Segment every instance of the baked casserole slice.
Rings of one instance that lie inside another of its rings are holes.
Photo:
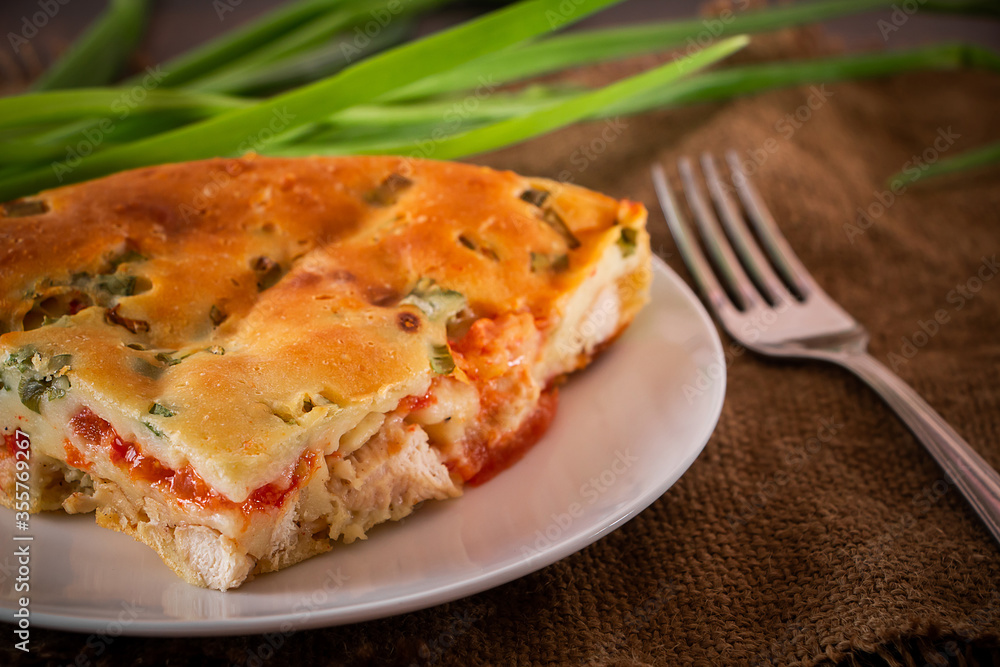
[[[95,512],[99,525],[129,534],[153,548],[177,574],[192,584],[223,590],[238,586],[253,574],[274,571],[361,537],[376,523],[403,518],[421,501],[459,496],[464,484],[482,482],[513,462],[542,436],[554,414],[560,378],[584,365],[625,328],[646,300],[651,272],[644,208],[577,187],[469,165],[388,157],[273,159],[249,156],[141,169],[3,204],[0,222],[0,422],[6,446],[0,448],[0,502],[14,508],[18,492],[14,453],[19,442],[30,440],[30,511]]]

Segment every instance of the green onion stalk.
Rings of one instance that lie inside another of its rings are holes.
[[[742,33],[764,32],[892,5],[892,0],[824,0],[695,20],[663,22],[555,35],[549,33],[619,0],[586,0],[570,5],[561,0],[527,0],[430,37],[391,48],[409,36],[414,17],[440,4],[444,0],[412,0],[364,40],[354,38],[363,23],[393,4],[388,0],[298,0],[160,66],[154,87],[146,85],[147,74],[126,81],[121,87],[58,89],[108,83],[142,33],[146,3],[139,0],[111,0],[107,10],[31,93],[0,100],[0,201],[45,188],[149,164],[240,154],[248,149],[271,155],[413,153],[431,147],[431,157],[454,159],[509,145],[574,122],[726,99],[781,87],[884,76],[910,70],[1000,69],[1000,57],[987,49],[966,45],[941,45],[912,50],[720,68],[704,71],[747,43]],[[501,86],[573,67],[670,49],[680,51],[675,61],[595,90],[566,85],[530,85],[514,93]],[[997,6],[984,0],[927,0],[921,9],[995,15]],[[930,175],[1000,161],[996,146],[940,163]],[[101,57],[90,44],[110,30],[122,30],[124,47]],[[445,122],[451,108],[486,85],[489,91],[470,109],[462,109],[460,123]],[[96,133],[102,139],[76,151]],[[272,138],[261,140],[263,127]]]

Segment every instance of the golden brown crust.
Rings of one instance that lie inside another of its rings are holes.
[[[387,411],[403,396],[424,392],[435,374],[429,366],[429,345],[445,342],[444,325],[399,302],[421,278],[464,295],[475,318],[528,311],[543,335],[558,325],[566,296],[581,284],[624,225],[642,235],[643,207],[572,186],[469,165],[384,157],[320,158],[290,160],[249,157],[142,169],[37,195],[49,210],[37,216],[0,218],[0,332],[0,353],[32,345],[47,355],[73,351],[72,383],[134,423],[150,425],[121,435],[139,443],[173,468],[191,464],[208,483],[237,502],[293,464],[302,451],[301,433],[326,418],[333,449],[341,421],[345,429],[370,410]],[[83,307],[78,313],[49,325],[22,332],[42,318]],[[148,414],[154,403],[168,407],[173,417]],[[410,327],[399,319],[407,308]]]

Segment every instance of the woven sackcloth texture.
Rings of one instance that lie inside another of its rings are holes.
[[[729,362],[727,398],[718,428],[699,459],[671,490],[619,530],[569,558],[505,586],[439,607],[353,626],[299,632],[291,636],[184,639],[100,638],[36,629],[32,654],[24,657],[3,641],[0,663],[105,665],[274,664],[316,665],[409,664],[499,665],[548,664],[648,665],[992,664],[1000,653],[1000,550],[915,439],[859,380],[829,365],[764,361],[723,338]],[[564,179],[648,204],[656,251],[686,277],[654,199],[647,167],[660,159],[674,176],[677,157],[737,148],[793,247],[821,285],[872,332],[871,351],[908,381],[995,466],[1000,467],[1000,189],[995,169],[916,186],[888,201],[885,180],[917,158],[929,162],[999,139],[1000,77],[977,73],[921,73],[880,80],[788,89],[730,102],[582,125],[476,160],[521,172]],[[740,59],[816,53],[814,33],[789,33],[760,44]],[[573,77],[603,81],[650,64],[652,60],[576,72]]]

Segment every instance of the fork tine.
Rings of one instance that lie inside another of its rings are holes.
[[[759,305],[761,299],[755,287],[741,266],[723,232],[714,212],[705,199],[696,181],[690,160],[682,157],[678,162],[679,170],[687,199],[703,241],[721,277],[722,282],[727,283],[731,290],[739,295],[742,302],[737,305],[743,310],[749,310]]]
[[[651,166],[652,179],[657,196],[669,228],[685,264],[706,301],[714,311],[721,314],[734,308],[728,296],[716,278],[710,265],[696,242],[692,239],[687,222],[682,218],[661,164],[656,163]]]
[[[797,257],[779,230],[774,220],[759,194],[743,170],[736,151],[728,150],[726,156],[734,184],[744,208],[750,218],[760,240],[772,261],[787,283],[804,299],[812,292],[822,291]]]
[[[776,274],[752,237],[743,216],[738,210],[732,198],[726,191],[719,176],[714,158],[707,152],[702,154],[701,161],[702,168],[710,194],[720,214],[720,219],[743,266],[757,284],[758,288],[771,303],[787,302],[795,299]]]

